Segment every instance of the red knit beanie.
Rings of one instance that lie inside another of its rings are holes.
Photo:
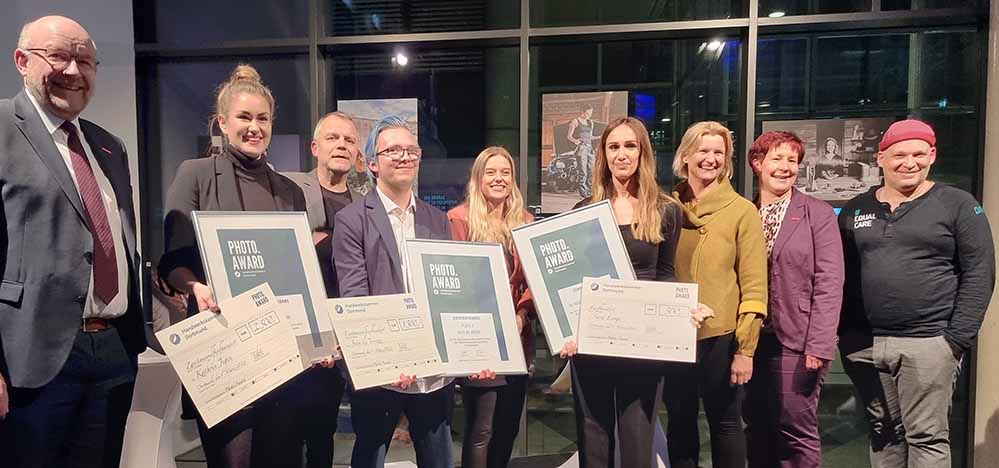
[[[911,119],[894,122],[885,133],[879,145],[879,151],[884,151],[894,144],[906,140],[922,140],[928,143],[932,148],[936,143],[936,139],[934,131],[928,124],[919,120]]]

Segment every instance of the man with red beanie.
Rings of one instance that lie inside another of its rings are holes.
[[[838,217],[844,246],[846,277],[839,343],[845,371],[856,386],[871,426],[871,462],[874,467],[946,467],[951,465],[948,418],[954,386],[963,354],[974,344],[993,291],[995,279],[994,249],[989,224],[979,203],[967,192],[927,179],[937,156],[936,139],[933,129],[924,122],[910,119],[893,123],[883,136],[876,161],[884,174],[883,184],[849,201]]]

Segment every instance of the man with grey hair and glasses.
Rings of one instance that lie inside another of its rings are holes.
[[[24,25],[13,59],[24,80],[24,89],[12,99],[0,101],[0,242],[0,388],[0,460],[3,467],[117,467],[137,369],[137,355],[146,348],[142,305],[139,298],[139,257],[136,249],[135,222],[127,155],[121,140],[97,125],[79,117],[93,96],[98,66],[96,47],[88,32],[73,19],[50,15]]]

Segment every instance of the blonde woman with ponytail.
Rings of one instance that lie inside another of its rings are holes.
[[[600,138],[594,168],[591,198],[581,201],[576,207],[609,199],[637,279],[649,281],[676,281],[674,262],[681,226],[682,207],[658,186],[656,178],[656,161],[647,130],[640,120],[632,117],[623,117],[610,122]],[[665,364],[658,361],[576,354],[575,342],[569,342],[561,352],[562,356],[571,357],[580,468],[601,468],[615,466],[615,451],[620,455],[620,467],[649,468],[653,466],[653,438],[655,431],[657,408]],[[696,325],[714,313],[702,306],[690,312]],[[619,436],[619,444],[615,444],[615,430]]]
[[[180,166],[168,191],[165,207],[165,247],[158,268],[159,276],[165,279],[167,288],[187,294],[189,315],[205,310],[219,310],[206,281],[191,219],[191,211],[306,211],[304,195],[294,182],[277,173],[267,165],[266,153],[270,142],[275,108],[274,98],[253,66],[240,64],[217,90],[216,110],[212,120],[222,132],[223,146],[220,153],[208,157],[186,160]],[[198,425],[209,468],[243,468],[265,466],[286,466],[287,459],[296,455],[280,429],[277,407],[280,399],[280,390],[259,400],[209,429],[198,414]]]
[[[491,146],[482,151],[473,162],[466,201],[448,212],[454,240],[498,243],[504,246],[510,278],[510,287],[517,313],[517,321],[526,356],[531,356],[533,332],[529,320],[534,314],[533,304],[519,259],[513,248],[511,229],[533,221],[533,216],[525,210],[523,198],[516,183],[513,158],[507,150],[500,146]],[[462,394],[466,417],[466,435],[462,452],[462,468],[500,468],[508,465],[518,431],[527,389],[527,376],[499,376],[492,380],[468,379],[462,383]]]

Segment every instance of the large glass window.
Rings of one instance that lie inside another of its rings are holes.
[[[627,94],[627,104],[622,111],[641,118],[650,132],[657,159],[659,181],[665,187],[671,187],[674,181],[671,169],[672,157],[683,133],[690,124],[703,120],[719,120],[737,133],[738,127],[739,80],[741,75],[740,41],[734,38],[712,37],[697,39],[598,42],[566,45],[562,44],[540,45],[531,48],[531,87],[530,130],[527,199],[530,204],[541,206],[543,197],[571,196],[573,190],[559,187],[556,195],[542,193],[553,157],[564,152],[555,140],[558,130],[546,130],[548,126],[557,127],[570,121],[573,116],[545,115],[542,106],[545,95],[596,92],[622,92]],[[545,204],[545,213],[563,210],[549,207],[565,207],[567,203]],[[606,118],[597,113],[596,123],[606,123]]]
[[[883,10],[910,10],[931,9],[946,8],[973,7],[977,6],[978,0],[882,0],[881,6]]]
[[[759,0],[759,16],[778,18],[784,16],[813,14],[849,13],[856,12],[867,12],[872,10],[872,0]]]
[[[762,132],[762,122],[772,120],[881,118],[896,119],[912,116],[926,120],[933,124],[938,135],[940,156],[933,170],[933,176],[975,194],[978,184],[977,171],[980,155],[979,104],[979,61],[981,57],[978,32],[971,30],[944,30],[916,33],[850,35],[846,36],[772,37],[760,38],[757,90],[757,129]]]
[[[976,194],[981,143],[978,75],[981,57],[979,33],[973,30],[933,31],[932,32],[838,36],[761,37],[757,87],[757,135],[776,121],[799,121],[791,125],[806,143],[805,165],[809,165],[810,152],[821,152],[828,139],[836,140],[848,165],[842,179],[820,180],[804,190],[837,206],[868,187],[854,189],[845,182],[880,184],[876,169],[876,145],[888,123],[910,116],[928,121],[936,130],[938,155],[930,178]],[[849,460],[866,460],[867,425],[855,419],[860,413],[851,383],[838,360],[834,361],[822,390],[819,413],[825,465],[845,467]],[[953,467],[964,466],[968,405],[968,372],[961,372],[950,421]],[[874,168],[875,173],[865,175],[864,166]]]
[[[701,120],[719,120],[734,133],[737,175],[732,182],[747,195],[755,191],[745,176],[746,105],[751,105],[756,134],[779,121],[809,122],[816,130],[803,132],[807,148],[817,148],[834,126],[843,152],[850,153],[845,176],[876,181],[876,143],[883,125],[910,116],[927,120],[937,129],[939,154],[930,177],[976,194],[982,182],[984,20],[976,16],[940,18],[919,10],[981,7],[979,0],[759,0],[759,17],[791,17],[778,22],[761,20],[755,58],[745,54],[750,0],[530,0],[527,24],[521,24],[522,0],[249,0],[236,7],[192,0],[135,2],[136,41],[143,56],[138,57],[142,213],[145,258],[156,260],[162,251],[163,199],[181,161],[206,154],[215,89],[241,60],[256,66],[278,101],[270,157],[278,170],[310,170],[315,163],[310,153],[312,107],[353,113],[362,135],[386,113],[409,112],[424,151],[417,192],[422,199],[445,210],[463,201],[472,159],[486,146],[500,143],[512,152],[526,202],[543,216],[564,211],[580,200],[581,152],[577,140],[590,139],[595,154],[603,124],[617,115],[637,115],[650,131],[661,186],[669,190],[676,183],[670,163],[687,126]],[[531,456],[510,466],[558,466],[577,448],[572,396],[557,378],[567,362],[551,354],[538,334],[525,418],[513,456]],[[867,466],[867,431],[851,383],[835,360],[823,387],[819,413],[825,466]],[[954,468],[966,465],[969,372],[960,377],[951,419]],[[348,464],[353,438],[346,401],[335,449],[337,466]],[[641,31],[622,36],[600,26],[686,21],[668,31]],[[456,451],[465,436],[463,407],[457,398],[453,429]],[[387,461],[415,460],[411,447],[393,442]],[[701,420],[702,466],[711,463],[706,424]],[[875,12],[871,15],[827,16],[815,31],[803,15],[832,15]],[[746,83],[747,60],[755,60],[756,82]],[[503,37],[470,39],[466,33],[496,31]],[[521,67],[520,41],[526,40],[529,54],[526,70]],[[399,35],[421,33],[416,42],[398,44]],[[310,69],[309,51],[319,51],[319,69]],[[755,85],[755,101],[746,103],[742,89]],[[200,463],[204,456],[194,451],[181,460]],[[857,194],[847,185],[838,191],[844,199]],[[366,182],[361,164],[352,185]],[[309,37],[310,25],[318,25],[318,37]],[[864,16],[862,23],[834,21]],[[344,36],[354,36],[348,45],[335,43]],[[228,48],[246,56],[221,55]]]
[[[719,19],[746,17],[747,0],[685,0],[669,1],[647,0],[620,2],[610,2],[598,0],[537,0],[531,2],[530,14],[532,27],[548,27],[673,21]]]
[[[163,233],[164,201],[177,169],[183,160],[204,157],[210,148],[209,127],[215,106],[215,93],[218,85],[227,79],[235,66],[242,62],[250,63],[256,68],[265,84],[271,88],[276,106],[272,139],[268,154],[269,161],[280,171],[302,171],[301,162],[311,158],[308,147],[311,137],[308,96],[301,92],[307,80],[307,61],[305,56],[286,56],[282,57],[249,57],[210,61],[140,62],[137,68],[139,73],[142,142],[141,161],[145,168],[141,184],[146,204],[144,236],[146,247],[145,258],[157,261],[163,250]]]
[[[418,192],[420,197],[443,210],[453,207],[465,198],[465,187],[473,160],[487,145],[504,145],[517,159],[519,110],[519,56],[517,47],[436,47],[432,45],[420,44],[376,51],[340,48],[329,51],[334,92],[328,104],[329,109],[340,108],[338,101],[412,99],[415,103],[402,105],[416,106],[419,142],[424,151],[421,164]],[[383,108],[365,105],[374,114],[354,116],[362,121],[377,120]]]
[[[334,0],[328,2],[329,16],[327,35],[369,35],[395,33],[418,33],[519,28],[520,24],[520,0]]]
[[[557,139],[566,137],[564,127],[586,107],[596,107],[592,117],[596,129],[610,117],[600,92],[627,93],[624,108],[611,105],[610,109],[639,117],[649,129],[656,157],[659,182],[668,190],[674,183],[671,166],[676,146],[688,125],[699,120],[719,120],[737,132],[739,119],[738,114],[741,42],[735,38],[722,38],[593,42],[577,44],[543,44],[531,47],[528,186],[524,188],[529,203],[547,214],[569,208],[580,199],[577,180],[563,186],[555,180],[554,171],[569,171],[556,165],[560,159],[579,159],[573,152],[567,155]],[[529,454],[551,452],[553,447],[568,452],[575,450],[575,426],[571,396],[551,388],[566,362],[545,349],[543,336],[537,338],[539,348],[528,396],[527,447]]]
[[[298,1],[276,2],[268,0],[245,0],[237,4],[197,0],[149,1],[147,6],[141,7],[137,4],[134,10],[136,43],[156,43],[162,46],[193,48],[215,47],[221,44],[243,41],[298,38],[305,39],[308,35],[308,1]]]

